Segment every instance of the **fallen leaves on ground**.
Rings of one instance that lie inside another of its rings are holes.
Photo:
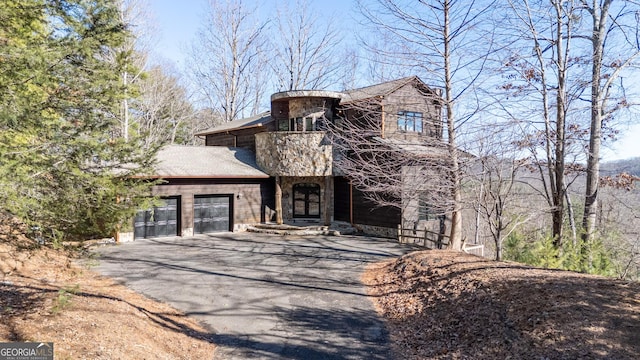
[[[55,359],[211,359],[215,348],[210,339],[210,334],[195,321],[165,304],[154,301],[74,263],[72,254],[65,251],[36,246],[22,235],[17,223],[7,227],[4,223],[0,233],[0,314],[0,342],[30,341],[37,342],[54,342]]]
[[[497,262],[458,252],[433,250],[412,253],[399,258],[370,266],[363,277],[378,310],[387,320],[393,347],[401,359],[640,359],[640,284],[572,272],[540,269],[509,262]]]

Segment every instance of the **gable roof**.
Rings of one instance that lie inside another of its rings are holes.
[[[153,175],[160,178],[268,178],[269,175],[261,171],[256,163],[255,154],[248,149],[211,146],[197,146],[169,145],[162,148],[157,155],[157,164]]]
[[[435,91],[427,86],[419,77],[414,75],[373,85],[361,88],[345,91],[344,102],[349,102],[371,98],[379,96],[385,96],[390,94],[402,87],[410,83],[415,82],[432,92]]]
[[[268,123],[273,121],[270,115],[270,111],[267,111],[251,117],[227,122],[212,128],[195,134],[195,136],[202,136],[225,132],[228,131],[264,126]]]

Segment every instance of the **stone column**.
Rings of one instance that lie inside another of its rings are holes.
[[[280,176],[275,175],[275,201],[276,219],[276,223],[279,225],[283,224],[282,203],[282,197],[281,180]]]

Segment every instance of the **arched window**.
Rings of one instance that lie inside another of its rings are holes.
[[[293,184],[293,218],[320,218],[320,186],[317,184],[307,183]]]

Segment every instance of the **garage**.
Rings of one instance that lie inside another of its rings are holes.
[[[174,236],[178,235],[179,223],[179,208],[180,201],[179,197],[172,197],[159,199],[161,203],[151,209],[140,211],[136,214],[134,228],[134,238],[138,239],[147,238]]]
[[[232,208],[232,195],[209,195],[207,196],[196,196],[194,199],[194,234],[200,234],[231,231],[232,227],[231,214],[233,213]]]

